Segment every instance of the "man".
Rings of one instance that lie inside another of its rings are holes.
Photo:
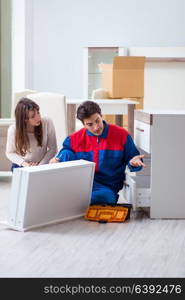
[[[64,141],[63,147],[59,152],[56,157],[50,160],[50,163],[62,162],[66,161],[82,159],[95,162],[96,164],[94,180],[91,200],[91,204],[104,204],[113,205],[117,203],[119,197],[118,192],[122,189],[125,176],[125,169],[127,164],[131,172],[139,171],[144,165],[142,159],[145,155],[140,155],[131,137],[127,131],[121,127],[111,124],[107,124],[102,118],[101,110],[98,104],[93,101],[85,101],[77,108],[77,118],[82,121],[84,128],[83,128],[67,137]]]

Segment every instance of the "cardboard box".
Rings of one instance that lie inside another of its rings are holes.
[[[112,64],[100,64],[100,68],[102,69],[102,87],[108,90],[110,98],[144,98],[144,69],[145,57],[143,56],[138,57],[134,56],[115,56]]]

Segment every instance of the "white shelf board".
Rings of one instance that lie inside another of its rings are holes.
[[[145,56],[147,62],[181,62],[185,61],[185,47],[130,47],[129,50],[129,55],[132,56]]]
[[[12,172],[10,171],[0,171],[0,178],[3,177],[12,177]]]

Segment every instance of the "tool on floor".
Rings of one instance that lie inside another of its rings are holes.
[[[91,205],[87,208],[86,212],[85,217],[86,220],[97,221],[101,223],[114,222],[123,222],[129,219],[130,219],[130,211],[132,207],[132,205],[126,203],[124,204],[108,205]]]

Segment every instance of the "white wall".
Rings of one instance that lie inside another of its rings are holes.
[[[25,87],[25,1],[23,0],[12,0],[12,89],[13,93],[24,89]]]
[[[145,73],[144,78],[145,76],[144,89],[144,108],[149,109],[171,109],[176,110],[181,109],[185,110],[185,62],[161,62],[163,63],[155,62],[145,62]]]
[[[83,93],[83,47],[90,45],[108,45],[112,46],[117,45],[128,47],[139,46],[185,46],[185,36],[184,32],[185,24],[185,0],[89,0],[26,0],[26,57],[27,61],[26,68],[26,88],[44,91],[48,91],[64,93],[68,97],[82,97]]]

